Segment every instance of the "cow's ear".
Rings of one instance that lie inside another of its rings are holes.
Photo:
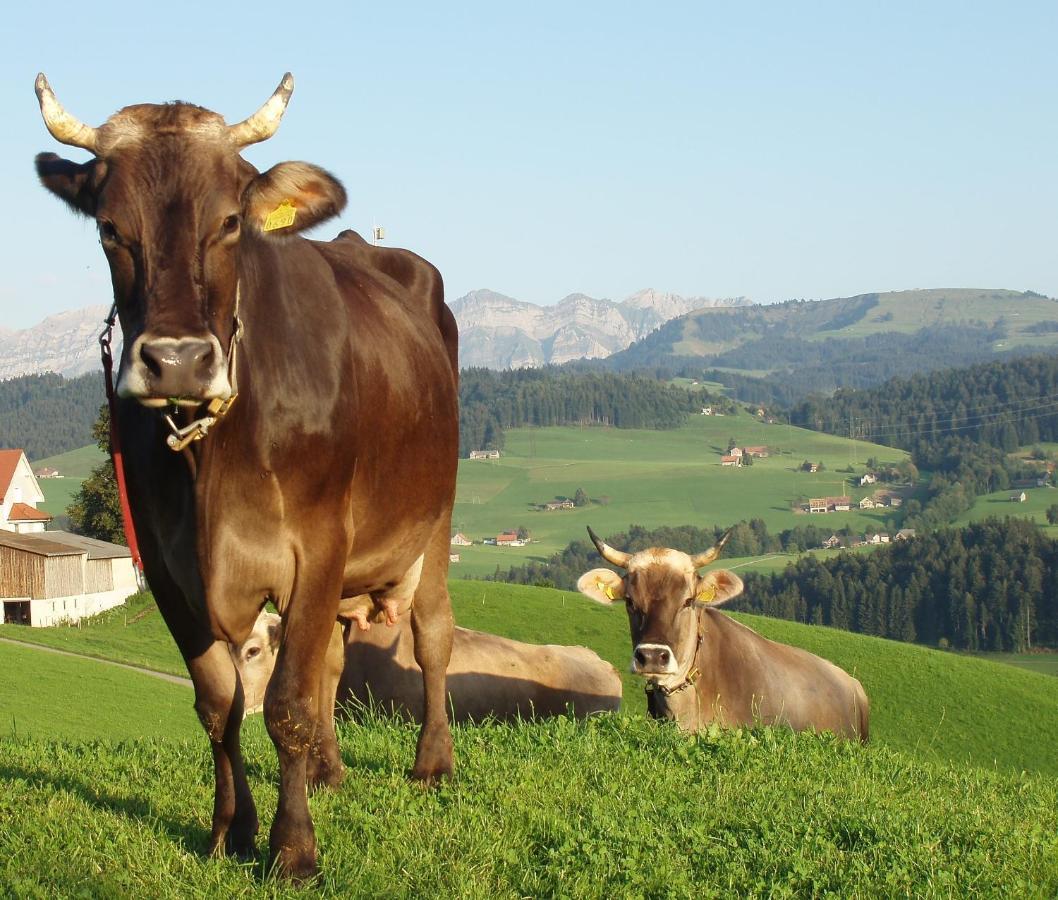
[[[728,570],[722,569],[710,571],[699,577],[696,595],[696,601],[704,605],[715,606],[723,605],[741,594],[743,590],[743,583],[739,576]]]
[[[624,580],[620,575],[607,568],[597,568],[586,573],[578,579],[577,588],[583,594],[596,602],[608,605],[619,599],[623,600],[625,596]]]
[[[266,631],[269,645],[273,653],[277,651],[281,640],[282,626],[282,620],[279,615],[272,613],[266,613]]]
[[[43,186],[61,199],[77,212],[90,217],[95,215],[96,204],[97,166],[101,165],[100,161],[95,159],[80,164],[64,159],[53,153],[39,153],[35,160],[37,174]]]
[[[255,177],[244,191],[243,200],[245,222],[266,235],[283,236],[303,231],[339,214],[345,206],[347,198],[345,190],[339,181],[323,169],[305,162],[284,162]]]

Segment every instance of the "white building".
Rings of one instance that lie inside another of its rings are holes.
[[[3,622],[40,627],[75,621],[118,605],[139,589],[135,571],[128,548],[59,530],[37,534],[20,534],[0,530],[0,600],[3,606]]]
[[[53,517],[35,507],[46,500],[22,449],[0,450],[0,531],[23,533],[44,532],[46,523]]]

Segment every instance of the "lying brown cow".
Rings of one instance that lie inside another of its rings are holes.
[[[622,682],[615,668],[588,648],[553,645],[532,645],[456,626],[447,680],[450,715],[456,722],[550,717],[571,711],[578,716],[620,709]],[[422,674],[414,658],[410,616],[400,615],[393,627],[347,627],[345,665],[336,692],[343,702],[376,703],[419,723],[423,706]],[[281,619],[274,613],[262,612],[248,640],[231,650],[243,685],[247,714],[261,710],[281,639]],[[352,621],[365,622],[360,616],[346,616]]]
[[[618,551],[598,538],[589,527],[589,534],[603,559],[627,571],[624,577],[604,567],[587,572],[578,581],[577,588],[591,599],[605,604],[624,599],[629,617],[633,647],[632,671],[647,678],[648,707],[652,717],[674,719],[683,730],[696,731],[713,722],[723,725],[782,724],[798,730],[830,731],[849,738],[868,739],[868,699],[859,681],[831,663],[801,649],[770,641],[714,609],[742,593],[742,580],[728,570],[714,570],[699,576],[697,570],[716,559],[726,538],[709,551],[692,556],[672,549],[652,548],[634,554]]]

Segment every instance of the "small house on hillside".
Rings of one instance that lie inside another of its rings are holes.
[[[908,528],[898,530],[895,536],[895,540],[908,540],[915,537],[915,529]]]
[[[43,532],[47,523],[53,519],[51,515],[37,509],[38,504],[44,502],[45,498],[23,451],[18,449],[0,450],[0,532],[28,533]]]
[[[842,546],[842,540],[835,534],[833,534],[824,540],[821,545],[823,549],[834,549]]]
[[[565,509],[574,509],[575,507],[573,500],[567,498],[562,500],[549,502],[545,504],[545,510],[550,511]]]
[[[870,497],[865,497],[860,500],[858,505],[860,509],[874,509],[877,505],[874,499]]]
[[[742,467],[742,460],[741,456],[729,455],[721,455],[720,460],[721,467],[722,466]]]
[[[449,558],[450,563],[460,563],[460,553],[450,553]]]
[[[757,458],[768,458],[769,454],[769,449],[765,446],[747,446],[744,451],[746,455]]]
[[[1010,501],[1013,502],[1024,503],[1027,499],[1027,494],[1023,491],[1019,491],[1021,492],[1016,492],[1010,495]]]
[[[38,478],[58,478],[63,477],[58,470],[52,467],[42,467],[34,471],[35,476]]]
[[[469,454],[469,459],[473,460],[484,459],[500,459],[500,450],[488,449],[490,450],[471,450]]]
[[[518,537],[517,531],[506,531],[496,536],[495,542],[497,546],[514,547],[520,547],[525,545],[525,541]]]
[[[859,482],[859,486],[865,486],[870,484],[874,484],[877,482],[877,478],[875,474],[871,473],[866,473],[860,477]]]
[[[450,543],[451,545],[464,546],[468,546],[472,544],[471,540],[461,533],[457,533],[451,538]]]
[[[138,590],[136,574],[128,548],[82,536],[60,531],[24,535],[0,530],[0,601],[3,605],[3,622],[37,627],[75,621],[118,605]]]

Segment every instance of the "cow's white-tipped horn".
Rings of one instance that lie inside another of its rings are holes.
[[[600,555],[607,561],[619,567],[626,568],[629,560],[632,554],[625,552],[619,551],[609,545],[600,539],[588,525],[587,530],[591,539]]]
[[[39,73],[36,78],[35,89],[44,121],[50,133],[59,141],[68,145],[79,147],[95,153],[98,140],[98,130],[85,124],[67,112],[57,99],[44,73]]]
[[[288,71],[283,77],[278,87],[266,103],[254,114],[240,123],[229,127],[229,138],[238,149],[270,138],[277,130],[294,87],[294,78]]]
[[[695,568],[703,567],[718,558],[723,547],[732,533],[732,530],[728,530],[714,547],[692,557],[692,562]]]

